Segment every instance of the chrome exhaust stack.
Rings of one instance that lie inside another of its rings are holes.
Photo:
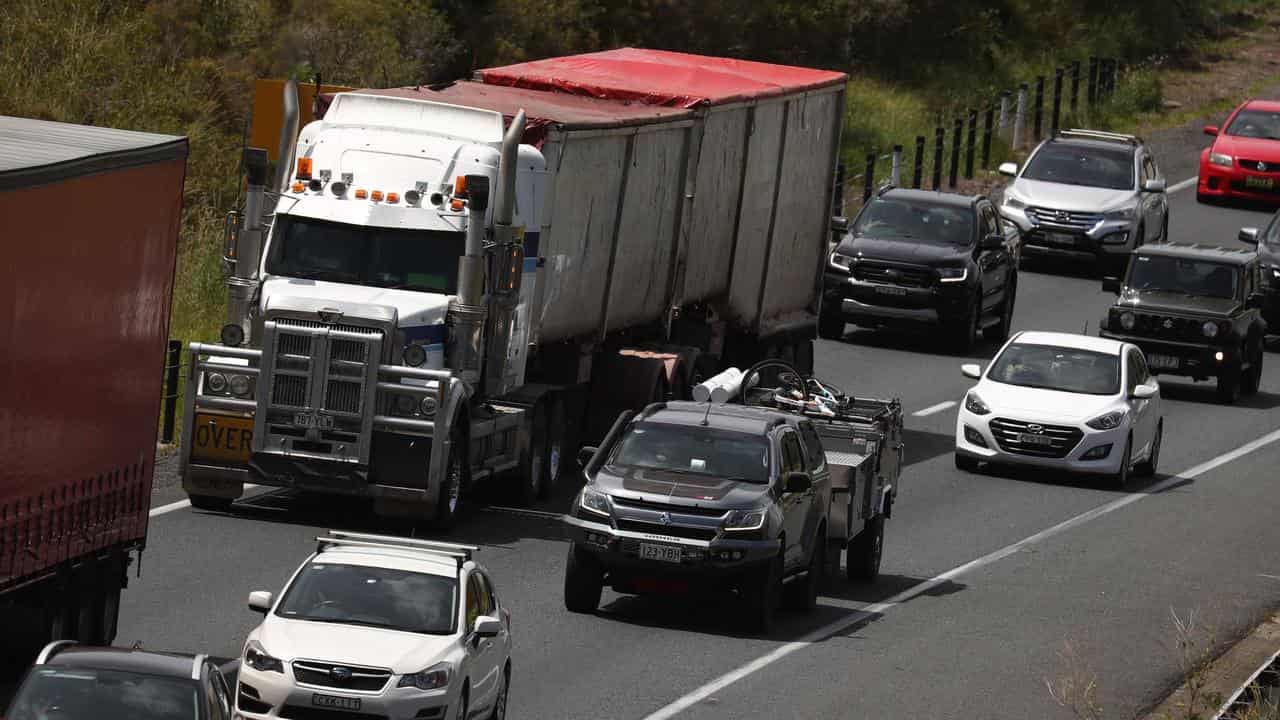
[[[526,113],[521,109],[515,116],[503,138],[498,176],[500,184],[494,214],[494,245],[489,322],[489,352],[485,359],[485,386],[487,394],[500,395],[508,389],[504,383],[513,318],[520,296],[524,256],[522,240],[517,240],[513,226],[519,145],[524,133],[526,122]]]
[[[466,382],[473,385],[480,381],[483,363],[484,333],[487,310],[484,304],[484,275],[485,265],[484,246],[486,227],[485,223],[490,193],[488,177],[481,175],[469,175],[465,177],[468,213],[464,254],[458,261],[458,289],[455,301],[450,304],[447,319],[449,326],[447,353],[447,364]]]

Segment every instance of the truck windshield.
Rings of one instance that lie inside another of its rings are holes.
[[[1053,346],[1025,344],[1014,344],[1009,346],[993,364],[987,378],[999,383],[1067,392],[1100,395],[1113,395],[1119,391],[1120,381],[1119,356],[1086,350]]]
[[[268,273],[285,276],[447,294],[456,293],[457,262],[464,250],[465,236],[464,232],[396,229],[343,224],[293,216],[277,215],[272,235],[272,245],[266,268]]]
[[[973,240],[973,212],[970,208],[921,201],[881,198],[872,202],[859,216],[852,231],[853,237],[878,238],[903,238],[956,245],[969,245]]]
[[[14,699],[8,715],[9,720],[43,720],[54,717],[77,718],[100,718],[104,720],[127,720],[144,717],[159,720],[199,720],[200,700],[195,682],[176,678],[111,670],[58,667],[34,670]]]
[[[1233,266],[1221,263],[1172,257],[1138,255],[1133,258],[1127,282],[1128,287],[1135,290],[1175,293],[1182,295],[1230,299],[1236,297],[1238,274]]]
[[[610,465],[728,478],[766,484],[769,478],[770,445],[766,437],[725,430],[650,422],[636,424],[623,438],[612,455]]]
[[[1134,189],[1134,160],[1132,150],[1082,146],[1048,144],[1033,156],[1021,177],[1025,179],[1073,185],[1114,189]]]
[[[457,583],[454,578],[394,569],[357,565],[313,562],[301,571],[286,593],[275,614],[288,619],[372,627],[426,634],[447,634],[453,631],[456,612]]]

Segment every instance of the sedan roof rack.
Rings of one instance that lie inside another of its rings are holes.
[[[1054,136],[1058,137],[1088,139],[1121,142],[1137,146],[1143,144],[1142,138],[1135,135],[1095,130],[1074,128],[1066,130],[1059,130]]]
[[[409,550],[453,559],[460,569],[465,562],[472,560],[472,554],[480,550],[479,546],[473,546],[401,537],[333,530],[329,530],[327,535],[316,537],[318,553],[339,546]]]

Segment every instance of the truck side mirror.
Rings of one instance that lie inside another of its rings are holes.
[[[266,614],[270,609],[273,603],[273,593],[265,591],[254,591],[249,594],[248,601],[248,607],[255,612]]]
[[[578,459],[579,466],[585,469],[589,464],[598,450],[598,447],[590,446],[584,446],[579,449],[577,460]]]
[[[1104,292],[1110,292],[1119,295],[1122,287],[1120,279],[1116,277],[1104,277],[1102,284],[1102,288]]]
[[[1246,227],[1240,229],[1236,238],[1241,242],[1247,244],[1254,245],[1258,245],[1258,238],[1259,230],[1255,227]]]
[[[1011,162],[1005,162],[998,167],[998,171],[1000,174],[1012,177],[1016,176],[1018,169],[1018,164]]]
[[[812,486],[812,480],[809,474],[805,472],[793,471],[786,474],[784,486],[784,492],[789,493],[802,493],[808,491]]]

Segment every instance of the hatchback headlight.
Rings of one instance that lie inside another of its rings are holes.
[[[1117,428],[1122,422],[1125,416],[1123,409],[1106,413],[1090,420],[1086,424],[1093,429],[1102,430],[1109,430]]]
[[[1206,338],[1215,338],[1219,333],[1219,328],[1218,324],[1212,321],[1205,321],[1202,326],[1202,332]]]
[[[963,282],[967,277],[967,267],[959,267],[947,268],[938,268],[938,274],[940,282]]]
[[[762,508],[748,510],[738,510],[732,511],[724,523],[725,531],[748,531],[757,530],[763,527],[766,517],[766,510]]]
[[[452,665],[446,662],[442,662],[416,673],[402,675],[396,687],[412,687],[422,690],[431,690],[448,687],[452,673]]]
[[[599,492],[588,487],[584,487],[581,494],[580,505],[584,510],[600,515],[609,516],[611,512],[611,504],[608,495]]]
[[[1221,153],[1211,153],[1209,157],[1209,164],[1227,167],[1231,167],[1233,164],[1233,158],[1229,155]]]
[[[991,412],[989,406],[978,396],[976,392],[971,391],[966,394],[964,402],[965,409],[971,413],[977,415],[985,415]]]
[[[244,663],[257,671],[284,673],[283,664],[281,660],[267,654],[261,644],[256,641],[250,641],[245,651],[244,658]]]
[[[848,273],[855,258],[834,251],[830,256],[829,263],[834,268]]]

